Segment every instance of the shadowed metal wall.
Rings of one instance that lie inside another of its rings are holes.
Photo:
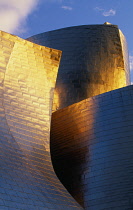
[[[76,200],[83,205],[85,209],[94,210],[101,210],[106,209],[120,210],[133,209],[133,86],[129,86],[106,93],[87,99],[60,110],[54,112],[52,116],[51,135],[51,151],[53,163],[59,178]]]
[[[130,84],[129,72],[127,54],[126,41],[122,33],[116,25],[106,25],[88,25],[72,27],[61,29],[39,34],[28,38],[28,40],[36,43],[57,49],[62,50],[63,53],[59,70],[54,97],[53,111],[67,106],[93,96],[125,86]]]
[[[56,176],[51,163],[49,138],[52,102],[53,94],[57,72],[61,54],[60,51],[37,45],[27,41],[23,40],[18,37],[8,34],[4,32],[0,32],[0,115],[0,166],[1,170],[0,179],[0,210],[6,210],[8,209],[13,210],[17,209],[30,210],[39,209],[37,210],[52,209],[82,209],[69,194]]]

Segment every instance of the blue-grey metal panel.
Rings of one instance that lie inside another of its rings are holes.
[[[82,101],[57,111],[52,114],[51,139],[51,150],[52,158],[55,170],[58,176],[64,185],[77,201],[83,205],[87,210],[122,210],[133,209],[133,86],[128,86],[123,88],[108,92]]]

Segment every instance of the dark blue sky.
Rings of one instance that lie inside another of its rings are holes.
[[[23,38],[26,38],[39,33],[70,26],[90,24],[102,24],[105,22],[109,22],[118,25],[126,37],[128,44],[129,51],[130,57],[130,61],[132,64],[132,69],[133,67],[133,28],[132,24],[133,18],[133,0],[0,0],[0,29],[8,32],[13,33]]]
[[[129,50],[133,52],[133,41],[132,37],[133,31],[132,23],[133,17],[133,0],[41,0],[36,10],[27,17],[27,21],[28,31],[20,36],[26,37],[30,36],[34,34],[52,30],[69,26],[89,24],[101,24],[107,21],[108,22],[118,25],[119,27],[125,35],[129,44]]]
[[[89,24],[102,24],[105,22],[109,22],[118,25],[126,37],[128,44],[129,51],[130,57],[131,62],[133,63],[133,26],[133,0],[43,0],[38,4],[38,8],[27,18],[28,31],[24,34],[22,34],[22,37],[28,37],[34,34],[65,27],[69,26]]]

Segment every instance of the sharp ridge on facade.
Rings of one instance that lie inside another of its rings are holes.
[[[133,186],[132,182],[133,168],[132,142],[133,136],[133,87],[130,82],[130,75],[128,57],[128,52],[126,40],[123,34],[116,25],[106,22],[104,24],[98,25],[86,25],[64,28],[35,35],[25,40],[13,35],[4,32],[0,32],[1,41],[0,50],[1,59],[0,64],[0,96],[1,100],[0,107],[1,112],[0,116],[1,174],[0,209],[4,210],[7,209],[14,210],[21,209],[26,210],[30,209],[34,210],[55,209],[76,209],[99,210],[119,209],[123,210],[132,208],[132,194]]]

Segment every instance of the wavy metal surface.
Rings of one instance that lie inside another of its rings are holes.
[[[7,210],[24,209],[22,210],[33,209],[43,210],[46,209],[82,209],[70,195],[58,179],[55,174],[51,163],[49,138],[51,115],[52,101],[57,72],[61,55],[60,51],[37,45],[1,31],[0,34],[0,115],[0,165],[1,169],[0,180],[0,209]]]
[[[71,27],[61,29],[47,32],[32,36],[28,40],[36,43],[57,49],[63,51],[62,57],[57,79],[54,98],[53,111],[60,109],[87,98],[106,92],[119,88],[123,87],[130,84],[130,78],[128,62],[128,54],[125,37],[116,25],[106,25],[87,25]]]
[[[51,137],[51,151],[54,167],[58,176],[64,185],[77,201],[84,206],[85,209],[94,210],[104,210],[102,209],[111,210],[109,209],[118,210],[133,209],[133,86],[130,86],[119,89],[93,97],[74,104],[63,109],[57,111],[52,114]]]

